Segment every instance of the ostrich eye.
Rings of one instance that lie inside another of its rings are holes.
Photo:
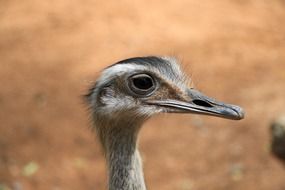
[[[146,90],[150,89],[153,85],[152,77],[151,79],[149,76],[144,76],[144,75],[142,76],[137,76],[133,78],[133,83],[134,87],[135,87],[141,90]]]
[[[150,76],[146,74],[138,74],[136,75],[132,75],[134,76],[130,77],[129,86],[131,90],[135,93],[139,95],[149,95],[153,92],[155,88],[155,84],[153,78]]]

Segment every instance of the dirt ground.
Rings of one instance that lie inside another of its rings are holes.
[[[64,0],[38,1],[30,0],[20,1],[12,0],[6,1],[0,0],[0,146],[0,190],[100,190],[106,189],[106,174],[105,161],[95,136],[91,131],[88,113],[80,97],[84,94],[103,68],[117,61],[128,57],[150,55],[170,55],[178,57],[193,80],[196,88],[215,98],[242,106],[246,111],[246,118],[239,122],[194,115],[162,115],[154,117],[146,123],[140,135],[140,148],[143,156],[146,181],[149,189],[182,190],[285,190],[285,167],[269,153],[270,146],[269,127],[272,120],[285,112],[285,0],[206,0],[126,1]]]

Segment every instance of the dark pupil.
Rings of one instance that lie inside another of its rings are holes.
[[[152,79],[148,77],[141,77],[137,78],[134,78],[133,81],[134,86],[139,89],[146,90],[152,87],[153,85]]]

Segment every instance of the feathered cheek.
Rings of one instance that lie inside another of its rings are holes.
[[[104,106],[110,103],[112,103],[113,100],[114,102],[115,97],[115,93],[113,89],[108,87],[104,87],[106,88],[102,88],[98,94],[97,99],[97,104],[101,106]]]
[[[150,106],[142,106],[138,109],[136,110],[136,114],[137,116],[147,118],[159,113],[163,113],[164,112],[163,108],[160,108],[156,106],[152,106],[148,105]]]
[[[136,109],[137,107],[136,101],[131,97],[123,95],[118,95],[116,96],[104,96],[100,98],[101,105],[101,109],[106,111],[114,113],[119,112],[125,113],[126,112]]]

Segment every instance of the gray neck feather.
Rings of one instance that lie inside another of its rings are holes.
[[[142,122],[120,121],[121,122],[115,121],[116,122],[101,123],[95,122],[96,127],[99,138],[103,146],[105,153],[108,165],[109,177],[109,190],[146,190],[143,174],[142,165],[140,155],[137,148],[137,135],[140,128]],[[124,123],[124,125],[121,124]]]

